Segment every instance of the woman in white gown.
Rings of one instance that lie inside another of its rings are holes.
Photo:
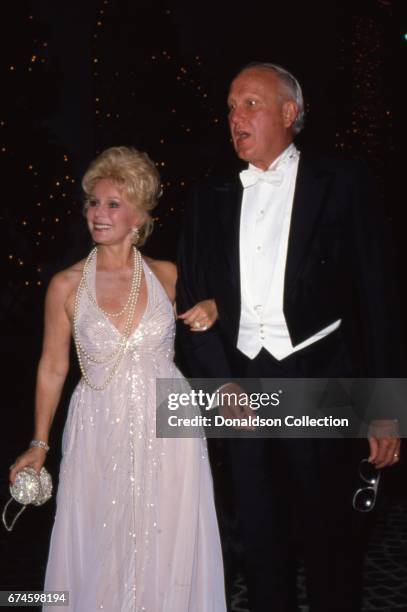
[[[204,440],[195,438],[155,438],[155,382],[157,378],[181,378],[173,362],[175,267],[171,263],[143,259],[132,243],[142,243],[152,227],[149,212],[155,205],[160,192],[160,180],[154,165],[145,154],[125,147],[114,147],[104,152],[92,164],[82,180],[87,199],[86,217],[93,240],[97,245],[87,259],[56,275],[51,282],[46,299],[44,346],[38,370],[34,440],[28,451],[18,458],[11,470],[10,481],[27,464],[39,471],[45,460],[49,432],[68,369],[70,337],[72,330],[83,376],[73,393],[64,432],[56,515],[51,542],[44,589],[69,591],[69,606],[63,608],[73,612],[222,612],[226,611],[221,550],[214,505],[211,475]],[[186,318],[190,325],[208,328],[217,317],[214,303],[208,300],[192,309]]]

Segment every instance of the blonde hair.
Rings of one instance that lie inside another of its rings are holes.
[[[155,208],[162,193],[160,177],[155,165],[146,153],[131,147],[118,146],[107,149],[91,162],[82,180],[82,187],[85,193],[85,211],[88,205],[88,200],[96,182],[102,179],[108,179],[115,183],[134,206],[145,214],[145,221],[138,229],[137,245],[142,246],[153,229],[153,220],[149,212]]]

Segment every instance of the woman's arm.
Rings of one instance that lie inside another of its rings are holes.
[[[197,332],[209,330],[216,321],[218,317],[218,313],[215,301],[212,299],[206,299],[197,303],[187,311],[179,315],[178,318],[183,320],[185,324],[189,326],[191,331]],[[148,263],[154,271],[167,293],[169,298],[173,303],[175,300],[175,291],[177,279],[177,268],[173,263],[166,261],[160,261],[148,259]]]
[[[174,304],[175,298],[175,289],[177,277],[177,269],[174,263],[168,261],[158,260],[154,260],[150,258],[145,257],[146,262],[154,273],[165,290],[167,294],[170,301]]]
[[[69,355],[71,331],[71,324],[66,310],[67,300],[72,290],[72,283],[65,272],[57,274],[52,280],[47,291],[45,306],[45,325],[42,354],[39,363],[37,374],[35,405],[35,420],[34,439],[43,441],[48,445],[49,432],[60,398],[69,367]],[[26,466],[33,467],[38,473],[45,460],[46,452],[43,448],[33,447],[18,457],[10,471],[10,481],[14,482],[17,472]]]

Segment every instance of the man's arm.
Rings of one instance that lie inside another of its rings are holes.
[[[211,256],[214,248],[210,243],[212,234],[210,224],[211,220],[210,203],[201,199],[199,189],[196,189],[189,200],[185,213],[183,230],[181,235],[178,252],[178,278],[176,291],[177,297],[177,313],[182,314],[199,302],[206,299],[216,299],[216,296],[211,295],[209,275],[211,270]],[[208,330],[195,335],[184,322],[178,321],[179,340],[186,367],[188,374],[195,377],[230,378],[231,371],[217,324]]]
[[[367,364],[367,376],[378,378],[393,378],[405,376],[405,361],[401,341],[401,327],[400,304],[395,281],[395,262],[392,256],[392,244],[389,222],[378,200],[375,185],[366,168],[361,165],[355,184],[351,211],[353,218],[351,238],[355,255],[354,260],[354,286],[360,307],[360,324],[366,352]],[[383,404],[383,414],[376,410],[375,414],[368,415],[371,420],[368,436],[370,451],[369,459],[379,468],[394,464],[398,461],[400,450],[400,441],[398,429],[392,417],[397,418],[397,414],[392,414],[392,401],[389,393],[388,403]]]

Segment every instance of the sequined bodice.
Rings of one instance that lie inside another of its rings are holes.
[[[142,363],[143,371],[150,369],[151,374],[158,376],[161,369],[173,360],[173,352],[175,328],[173,308],[164,289],[147,264],[143,261],[143,268],[147,290],[147,304],[139,323],[127,340],[124,355],[118,370],[119,375]],[[79,303],[77,321],[77,331],[79,340],[84,350],[91,359],[84,357],[85,365],[90,379],[97,385],[102,384],[114,366],[121,343],[125,341],[122,335],[108,317],[95,306],[94,301],[96,297],[96,259],[89,269],[88,276],[87,289],[82,292]]]

